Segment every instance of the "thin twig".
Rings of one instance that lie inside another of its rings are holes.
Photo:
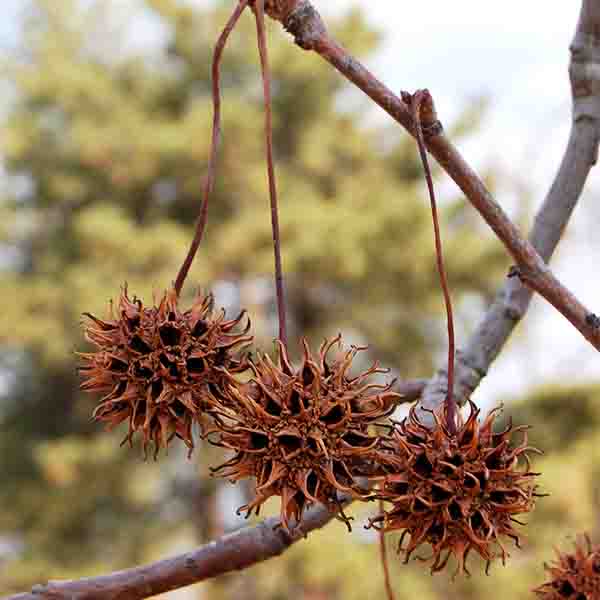
[[[174,288],[177,295],[179,295],[203,237],[207,222],[209,197],[213,189],[216,172],[218,147],[220,139],[221,119],[220,74],[220,66],[223,53],[228,37],[236,25],[242,13],[249,4],[249,0],[239,0],[238,4],[230,17],[215,46],[212,65],[212,85],[213,117],[212,136],[207,173],[204,181],[203,196],[200,214],[196,226],[194,237],[188,252],[175,280]]]
[[[385,542],[385,532],[383,527],[378,529],[380,557],[384,574],[384,583],[388,600],[395,600],[391,580],[389,569],[389,563],[387,554],[387,550]],[[385,513],[383,500],[379,498],[379,512],[381,515]]]
[[[443,293],[447,317],[448,343],[447,376],[447,390],[445,400],[446,427],[451,435],[457,435],[457,405],[453,394],[454,382],[455,344],[454,322],[451,298],[444,264],[442,242],[439,224],[439,220],[431,171],[428,160],[421,122],[421,106],[424,100],[429,97],[429,92],[425,90],[419,90],[413,95],[403,95],[403,99],[411,104],[417,143],[425,174],[430,199],[435,241],[437,265],[441,286]]]
[[[272,107],[271,96],[271,80],[265,29],[264,6],[264,0],[255,0],[255,9],[258,43],[261,64],[265,107],[265,131],[270,202],[275,268],[275,279],[279,325],[279,339],[287,349],[287,334],[285,301],[279,220],[276,180],[274,168],[273,149]]]
[[[455,182],[502,242],[517,264],[520,278],[528,287],[537,292],[556,308],[596,349],[600,351],[600,328],[594,325],[593,315],[553,274],[530,242],[526,240],[494,199],[482,181],[444,134],[439,126],[432,135],[427,135],[425,140],[428,149],[442,167]],[[330,36],[321,17],[309,0],[271,0],[272,7],[269,14],[281,22],[294,37],[297,44],[304,49],[315,51],[364,92],[414,136],[415,130],[411,112],[405,103],[382,83]]]

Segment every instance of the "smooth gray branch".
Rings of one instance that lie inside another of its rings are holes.
[[[549,261],[558,244],[580,196],[591,168],[596,163],[600,136],[600,3],[595,0],[584,0],[574,38],[570,47],[571,60],[569,69],[573,102],[573,119],[569,140],[560,168],[543,204],[537,213],[529,239],[544,261]],[[457,401],[463,404],[477,387],[515,328],[523,317],[531,301],[532,291],[515,277],[507,280],[463,350],[457,353],[454,390]],[[425,388],[421,402],[424,407],[430,409],[440,405],[446,394],[447,378],[445,369],[440,369]]]

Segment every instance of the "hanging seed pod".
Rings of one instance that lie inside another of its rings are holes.
[[[456,436],[450,434],[445,425],[445,413],[435,413],[435,424],[431,429],[420,421],[415,408],[411,409],[408,417],[396,427],[378,455],[380,463],[389,473],[378,478],[381,488],[380,497],[393,505],[389,510],[371,520],[371,526],[386,531],[403,531],[398,550],[407,562],[415,550],[426,544],[431,545],[432,555],[426,561],[431,562],[431,573],[443,570],[452,554],[458,562],[456,573],[469,573],[465,564],[471,549],[487,561],[486,572],[492,560],[499,555],[504,563],[508,554],[502,542],[503,537],[511,538],[518,547],[520,540],[514,525],[517,515],[532,511],[537,494],[534,479],[539,474],[531,471],[528,452],[540,452],[527,445],[527,426],[514,427],[510,425],[502,432],[493,432],[493,425],[499,409],[493,410],[481,425],[478,420],[479,410],[470,402],[471,413],[466,422],[460,422]],[[522,431],[521,443],[515,443],[512,436]],[[406,535],[410,540],[404,545]]]
[[[318,502],[333,510],[340,509],[337,492],[345,492],[365,497],[370,494],[360,487],[356,480],[378,446],[378,437],[369,430],[369,425],[392,412],[400,396],[391,391],[392,384],[367,383],[371,375],[387,372],[376,365],[359,375],[351,376],[349,372],[354,358],[362,348],[353,347],[330,360],[329,354],[334,344],[342,342],[339,336],[331,341],[324,341],[315,359],[304,339],[302,363],[297,370],[293,368],[283,345],[279,342],[278,362],[274,363],[268,356],[260,356],[252,366],[255,378],[241,388],[229,387],[235,411],[223,411],[215,416],[216,444],[235,451],[233,458],[212,471],[233,481],[251,477],[256,477],[256,494],[254,500],[238,510],[258,513],[262,504],[273,495],[281,498],[281,522],[289,531],[291,521],[300,522],[305,507]],[[348,524],[348,520],[341,511],[341,518]]]
[[[545,567],[550,576],[550,580],[534,590],[540,600],[598,600],[600,596],[600,545],[593,545],[589,536],[585,534],[582,539],[576,540],[574,553],[564,553],[556,550],[557,557],[555,561]]]
[[[79,354],[84,363],[79,372],[85,379],[81,385],[83,391],[105,394],[93,414],[94,419],[107,423],[109,430],[125,420],[129,422],[129,431],[124,441],[131,443],[135,433],[140,431],[145,453],[150,444],[154,444],[154,456],[176,436],[184,441],[191,453],[193,449],[192,426],[196,421],[202,426],[203,413],[218,399],[223,400],[221,391],[232,381],[235,374],[246,371],[248,364],[242,350],[251,343],[252,337],[247,335],[250,325],[249,319],[242,331],[234,331],[244,317],[244,311],[234,320],[225,320],[225,310],[213,315],[213,296],[198,295],[190,308],[182,313],[178,306],[178,297],[172,289],[164,294],[157,306],[144,307],[140,299],[130,300],[125,286],[119,300],[116,317],[103,321],[86,312],[85,338],[97,347],[97,352]]]

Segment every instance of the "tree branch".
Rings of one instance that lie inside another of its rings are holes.
[[[483,183],[444,134],[441,126],[435,118],[435,110],[431,102],[431,126],[427,141],[428,149],[463,192],[503,243],[517,264],[519,277],[528,287],[541,295],[566,317],[595,348],[600,350],[600,329],[594,316],[552,273],[531,242],[525,239],[494,199]],[[306,50],[315,51],[358,87],[414,136],[415,132],[412,117],[406,104],[382,83],[330,36],[321,17],[309,0],[270,0],[265,7],[269,15],[283,24],[284,28],[294,36],[296,44]],[[592,2],[585,2],[581,18],[586,22],[597,12]]]
[[[427,385],[429,384],[429,380],[423,379],[416,379],[414,380],[409,380],[398,382],[394,385],[394,391],[402,396],[400,400],[401,403],[406,403],[413,402],[421,398]]]
[[[255,564],[280,555],[292,545],[305,537],[309,532],[323,527],[334,518],[335,514],[321,506],[309,508],[300,525],[288,534],[276,518],[268,518],[259,524],[224,536],[217,540],[190,552],[147,565],[115,572],[109,575],[65,581],[51,581],[44,585],[36,585],[30,593],[14,595],[4,600],[136,600],[177,589],[231,572],[245,569]],[[340,506],[348,505],[351,500],[347,495],[340,498]]]
[[[574,210],[592,166],[596,164],[600,137],[600,4],[592,0],[584,0],[574,38],[570,47],[571,60],[569,69],[573,102],[572,126],[568,143],[561,165],[545,200],[536,216],[529,238],[531,243],[545,261],[549,261]],[[457,354],[455,369],[455,393],[458,402],[464,403],[479,384],[514,329],[526,312],[533,293],[516,278],[509,278],[498,292],[495,299],[468,342],[464,350]],[[423,407],[431,409],[443,402],[446,392],[447,380],[446,371],[442,368],[426,386],[421,402]]]
[[[474,173],[442,133],[432,103],[430,109],[428,148],[454,180],[500,238],[516,261],[528,288],[515,278],[508,280],[457,361],[457,399],[466,399],[482,378],[529,305],[533,289],[537,291],[561,311],[596,348],[600,348],[600,329],[591,315],[554,277],[543,262],[550,258],[572,213],[592,165],[596,162],[600,132],[600,5],[594,0],[584,0],[573,44],[570,71],[574,105],[572,130],[568,146],[558,174],[536,219],[528,242],[523,238]],[[272,518],[219,539],[196,550],[148,565],[116,572],[109,575],[70,581],[54,581],[34,587],[30,593],[14,595],[5,600],[134,600],[166,592],[250,566],[279,555],[311,531],[325,526],[336,515],[321,507],[314,507],[308,511],[299,527],[289,534]],[[318,14],[307,0],[267,0],[265,8],[270,16],[283,23],[301,47],[316,51],[365,92],[414,136],[411,114],[405,104],[329,37]],[[425,406],[435,406],[445,395],[445,372],[441,371],[428,383],[421,380],[399,383],[398,389],[406,398],[415,399],[422,393]],[[340,502],[347,505],[351,500],[345,496]]]

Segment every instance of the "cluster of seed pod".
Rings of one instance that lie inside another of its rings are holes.
[[[403,398],[393,391],[393,383],[380,380],[385,371],[376,364],[358,374],[352,369],[355,356],[364,348],[343,348],[340,336],[324,342],[315,354],[304,339],[299,366],[293,364],[284,345],[278,341],[276,360],[262,354],[250,355],[249,319],[243,313],[228,321],[223,310],[215,312],[211,295],[198,295],[188,310],[181,310],[177,294],[171,289],[150,307],[129,296],[125,287],[106,321],[86,313],[85,336],[97,351],[82,354],[83,390],[102,394],[93,416],[111,428],[125,421],[129,427],[124,443],[139,435],[145,452],[152,447],[155,456],[175,438],[181,438],[192,452],[195,426],[199,435],[232,452],[232,456],[212,472],[233,481],[256,479],[255,498],[240,510],[257,513],[268,498],[279,496],[281,523],[288,530],[301,521],[305,508],[317,503],[339,513],[349,525],[339,503],[340,492],[364,500],[381,498],[390,508],[371,520],[371,526],[388,531],[399,530],[411,540],[399,549],[407,560],[416,549],[428,544],[433,551],[431,571],[441,571],[453,555],[461,572],[466,571],[465,561],[471,549],[488,561],[508,556],[502,538],[519,541],[515,516],[532,510],[537,492],[529,462],[525,426],[494,431],[495,410],[481,425],[476,407],[455,434],[448,431],[439,413],[432,427],[421,423],[414,407],[401,424],[387,419]],[[520,431],[525,438],[515,444],[514,435]],[[365,477],[377,486],[365,485]]]
[[[539,452],[527,444],[527,425],[495,430],[496,409],[480,422],[478,409],[470,402],[470,415],[463,421],[453,398],[454,334],[451,302],[444,271],[433,184],[420,122],[420,109],[429,92],[402,95],[411,111],[431,199],[439,270],[448,316],[448,392],[445,403],[427,424],[414,406],[400,424],[389,418],[402,399],[377,363],[362,372],[353,372],[353,361],[361,347],[343,348],[340,337],[325,341],[315,354],[302,339],[302,358],[296,367],[288,355],[272,142],[270,84],[264,18],[265,13],[281,21],[292,5],[288,0],[240,0],[217,42],[212,68],[214,113],[212,144],[201,212],[193,242],[173,287],[149,307],[123,290],[107,321],[86,313],[85,337],[97,350],[82,354],[83,390],[102,394],[93,416],[111,428],[127,421],[128,431],[124,441],[131,445],[135,436],[140,435],[145,456],[151,447],[155,457],[177,437],[193,452],[195,433],[232,453],[226,462],[211,471],[234,482],[255,478],[255,497],[238,510],[256,514],[270,497],[280,498],[280,523],[288,532],[300,523],[307,507],[318,503],[337,513],[351,528],[340,502],[340,493],[362,500],[380,499],[380,513],[368,525],[382,532],[401,531],[398,551],[407,560],[424,546],[430,547],[430,572],[442,571],[452,558],[456,564],[455,573],[468,573],[467,558],[472,551],[486,561],[486,572],[493,558],[507,559],[506,539],[520,545],[517,516],[531,512],[538,494],[529,454]],[[276,271],[276,283],[280,331],[275,360],[259,352],[254,359],[248,350],[253,340],[245,313],[227,321],[224,311],[214,312],[212,296],[199,294],[187,311],[179,308],[179,295],[206,226],[208,198],[213,186],[220,127],[219,62],[228,37],[247,6],[255,12],[265,96],[267,158]],[[540,599],[600,599],[600,550],[588,540],[571,555],[559,554],[557,563],[548,568],[553,579],[535,590]]]
[[[214,313],[212,296],[198,295],[189,310],[181,310],[175,290],[168,291],[155,306],[146,307],[138,298],[130,299],[124,287],[116,308],[111,305],[111,316],[105,321],[87,313],[84,335],[97,351],[80,354],[83,391],[103,394],[92,415],[110,428],[127,421],[129,429],[124,441],[132,445],[134,436],[140,434],[145,454],[152,447],[155,456],[175,438],[181,438],[190,450],[194,449],[193,428],[195,424],[201,436],[212,435],[214,443],[234,451],[234,456],[215,471],[232,480],[256,477],[256,499],[244,509],[257,511],[267,498],[278,495],[282,500],[281,515],[284,526],[300,521],[304,508],[317,501],[333,509],[339,508],[337,492],[350,492],[363,498],[372,495],[357,483],[367,461],[375,459],[381,439],[370,426],[389,415],[401,399],[390,384],[370,380],[386,371],[375,364],[362,373],[352,374],[352,362],[360,348],[343,349],[340,336],[322,344],[316,357],[303,339],[303,359],[299,369],[293,367],[284,345],[279,342],[277,362],[260,353],[254,361],[246,351],[253,338],[248,334],[250,323],[243,312],[236,319],[226,320],[224,311]]]

